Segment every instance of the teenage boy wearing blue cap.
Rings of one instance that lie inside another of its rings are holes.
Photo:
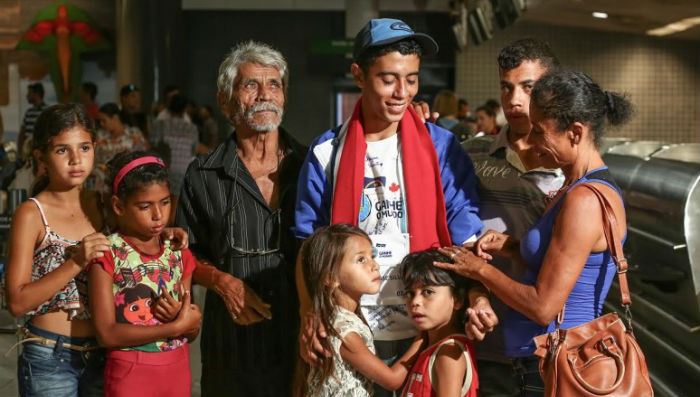
[[[475,237],[483,227],[478,217],[475,173],[471,162],[452,133],[431,123],[424,123],[410,105],[419,88],[419,70],[422,57],[437,53],[438,45],[429,35],[415,32],[404,22],[396,19],[373,19],[356,35],[351,73],[362,94],[351,117],[341,125],[324,133],[313,142],[301,170],[298,187],[295,233],[298,238],[305,239],[319,226],[338,223],[350,223],[358,226],[370,236],[380,269],[382,282],[379,294],[362,298],[362,312],[373,332],[377,355],[388,362],[400,357],[417,333],[403,303],[403,286],[398,273],[398,266],[406,254],[434,247],[461,244]],[[302,315],[311,319],[308,295],[301,276],[302,272],[297,264],[297,279]],[[312,360],[316,357],[309,348],[315,335],[307,331],[302,335],[301,352],[306,359]],[[374,386],[378,396],[391,394]]]

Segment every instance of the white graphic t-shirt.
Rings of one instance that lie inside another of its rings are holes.
[[[409,252],[408,220],[402,178],[398,134],[380,141],[367,142],[367,150],[365,158],[365,173],[362,200],[359,213],[359,227],[369,235],[372,241],[376,260],[379,265],[382,281],[379,294],[374,295],[364,295],[361,302],[363,313],[373,332],[375,340],[394,340],[412,337],[416,332],[404,306],[403,293],[403,286],[398,265]]]

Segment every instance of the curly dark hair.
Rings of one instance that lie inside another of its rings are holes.
[[[137,167],[132,170],[125,175],[119,184],[117,192],[111,192],[122,200],[124,200],[131,194],[143,187],[155,183],[168,184],[168,172],[167,168],[158,164],[145,164]],[[107,163],[109,186],[112,187],[114,180],[119,172],[125,165],[134,160],[142,157],[151,156],[158,157],[157,154],[141,151],[129,152],[125,151],[117,154]]]
[[[499,54],[497,59],[499,67],[502,72],[517,68],[523,61],[538,61],[548,71],[552,71],[558,68],[560,63],[557,57],[556,57],[547,43],[542,41],[530,38],[525,38],[511,43],[502,49]]]

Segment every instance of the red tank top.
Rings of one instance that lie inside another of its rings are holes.
[[[436,395],[432,387],[433,365],[438,352],[441,347],[447,344],[455,344],[463,350],[467,365],[465,379],[463,383],[461,396],[468,397],[477,397],[478,379],[473,354],[473,350],[466,336],[461,334],[454,334],[431,346],[421,352],[417,360],[410,371],[406,385],[402,393],[402,397],[428,397]]]

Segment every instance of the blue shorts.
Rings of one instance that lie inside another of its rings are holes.
[[[103,376],[105,361],[105,354],[104,349],[97,349],[83,352],[66,348],[62,344],[67,343],[78,346],[98,346],[95,338],[74,338],[56,334],[28,324],[27,327],[30,333],[58,342],[54,346],[28,342],[23,345],[22,352],[19,357],[17,366],[19,391],[20,397],[69,397],[78,396],[82,397],[103,396]]]

